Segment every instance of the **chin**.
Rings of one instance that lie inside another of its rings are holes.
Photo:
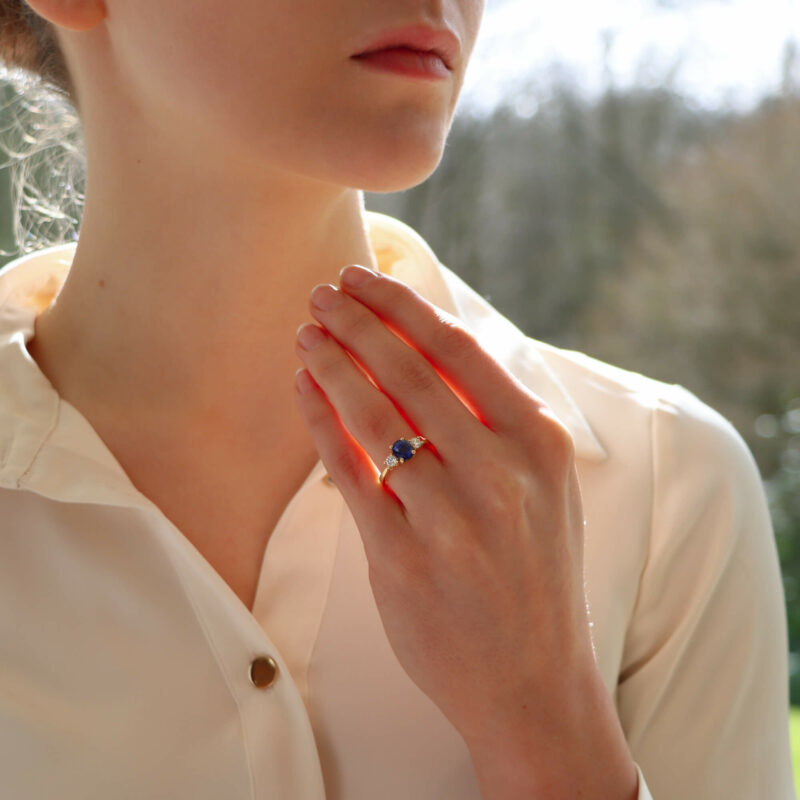
[[[365,149],[349,163],[349,177],[346,182],[351,187],[374,193],[388,193],[408,190],[427,180],[439,165],[444,151],[444,138],[433,142],[413,142],[409,139],[394,142],[392,147]]]
[[[349,182],[352,187],[371,193],[390,193],[408,190],[424,182],[435,170],[438,162],[429,168],[420,170],[395,170],[379,172],[372,176],[362,176],[358,180]]]

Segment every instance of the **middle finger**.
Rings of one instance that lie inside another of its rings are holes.
[[[311,312],[340,344],[354,356],[386,394],[414,421],[423,435],[430,439],[444,461],[455,460],[476,442],[467,440],[488,431],[450,389],[428,360],[390,331],[377,315],[361,303],[329,285],[323,283],[312,291]]]

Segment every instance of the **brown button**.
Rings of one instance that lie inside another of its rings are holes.
[[[327,485],[331,486],[335,486],[335,483],[330,474],[326,474],[323,479]]]
[[[278,665],[272,657],[268,656],[260,656],[253,660],[250,669],[250,679],[254,686],[262,689],[270,687],[276,680],[278,672]]]

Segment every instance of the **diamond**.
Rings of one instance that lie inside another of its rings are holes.
[[[425,440],[421,436],[417,436],[409,440],[412,446],[415,450],[422,446]]]
[[[386,458],[385,463],[387,467],[395,467],[399,462],[398,458],[393,455],[391,455]]]

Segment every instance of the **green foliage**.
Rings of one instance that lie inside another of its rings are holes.
[[[792,753],[793,771],[794,771],[796,792],[800,797],[800,708],[792,707],[790,715],[790,729]]]

